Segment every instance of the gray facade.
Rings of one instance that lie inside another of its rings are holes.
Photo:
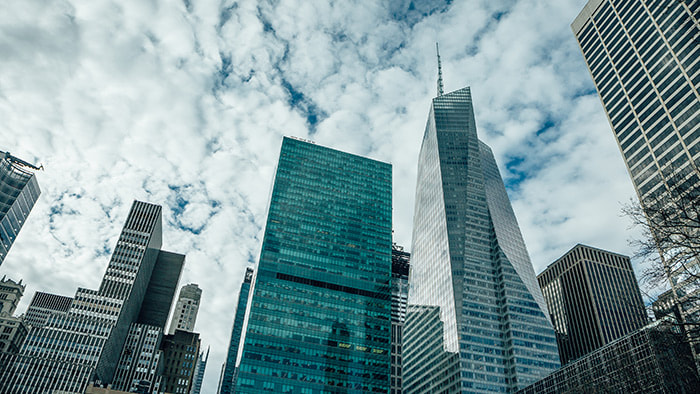
[[[557,336],[558,347],[562,364],[575,360],[612,341],[645,326],[648,322],[645,308],[629,257],[579,244],[549,266],[537,277],[547,304]]]
[[[31,331],[14,363],[0,379],[0,384],[16,393],[42,392],[46,391],[83,392],[90,380],[99,384],[107,384],[112,382],[120,355],[132,323],[136,322],[161,248],[161,206],[135,201],[132,206],[98,290],[79,288],[67,313],[51,315],[43,327]]]
[[[559,366],[554,330],[502,180],[490,148],[478,140],[472,104],[470,89],[466,88],[433,98],[419,157],[411,263],[409,305],[403,337],[403,386],[406,393],[440,392],[445,393],[511,391],[527,386]],[[436,336],[438,328],[443,335]]]
[[[186,331],[193,332],[200,303],[202,291],[197,284],[186,284],[180,291],[169,329],[169,334],[173,335],[176,329]]]
[[[669,321],[658,321],[650,325],[620,338],[565,366],[541,380],[519,391],[518,394],[592,393],[667,394],[688,394],[697,393],[700,383],[690,349],[682,334],[678,332],[678,327]]]
[[[40,194],[40,190],[33,171],[41,169],[5,152],[0,151],[0,265],[1,265]]]
[[[700,6],[697,1],[653,0],[590,0],[572,24],[572,29],[577,39],[607,115],[640,201],[645,202],[689,193],[697,195],[700,190],[700,70],[700,23],[697,18]],[[669,278],[674,291],[673,298],[682,306],[680,310],[684,319],[697,320],[700,316],[700,305],[697,301],[698,288],[692,284],[687,287],[685,271],[674,269]]]
[[[58,314],[64,315],[68,312],[73,301],[74,298],[37,291],[34,296],[23,317],[25,323],[32,327],[39,328],[46,325],[53,315]]]
[[[162,368],[159,364],[162,358],[161,344],[168,317],[185,260],[185,256],[170,252],[160,251],[153,270],[137,321],[130,326],[129,333],[122,349],[116,373],[111,385],[116,389],[128,391],[137,390],[145,390],[149,392],[159,389]]]

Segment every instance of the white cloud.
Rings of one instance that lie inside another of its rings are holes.
[[[0,148],[31,161],[42,162],[46,169],[38,175],[43,194],[0,272],[29,283],[23,309],[36,289],[72,295],[77,286],[96,288],[133,198],[164,204],[164,248],[188,255],[182,283],[197,282],[205,291],[197,325],[205,344],[213,345],[203,392],[214,390],[228,341],[237,291],[248,261],[257,259],[273,172],[283,134],[306,137],[324,145],[394,163],[394,222],[396,241],[410,248],[416,161],[436,78],[434,43],[440,41],[447,91],[471,84],[480,136],[491,146],[508,183],[525,174],[524,181],[509,191],[537,272],[578,242],[629,254],[627,220],[619,217],[619,204],[633,196],[631,184],[569,26],[586,0],[571,0],[548,3],[531,0],[496,2],[418,2],[412,11],[408,1],[318,2],[199,1],[8,1],[0,17]],[[312,114],[319,118],[313,128],[307,121]]]

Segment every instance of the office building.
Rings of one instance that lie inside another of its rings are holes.
[[[191,391],[190,389],[190,394],[200,394],[207,363],[209,356],[209,348],[208,346],[206,353],[200,352],[199,356],[197,359],[194,372],[194,376]]]
[[[560,357],[562,364],[575,360],[610,342],[645,326],[648,322],[645,308],[629,257],[584,245],[578,244],[544,270],[537,277],[549,310],[556,334]]]
[[[661,320],[626,335],[568,364],[537,382],[517,392],[519,394],[591,393],[627,393],[631,394],[666,393],[696,393],[700,384],[690,348],[675,324],[665,320]]]
[[[1,265],[40,194],[40,191],[34,171],[42,169],[9,154],[10,153],[0,151],[0,265]]]
[[[626,1],[590,0],[571,25],[587,64],[640,201],[646,204],[659,198],[666,201],[689,192],[697,194],[700,190],[700,93],[700,46],[698,42],[699,31],[697,2],[668,0],[634,0]],[[671,268],[670,279],[674,300],[682,305],[682,317],[698,321],[700,313],[700,304],[695,300],[700,290],[695,286],[686,287],[685,269]]]
[[[143,391],[149,393],[160,388],[162,368],[160,364],[163,357],[161,346],[169,312],[171,308],[186,256],[170,252],[160,251],[152,272],[137,319],[131,325],[123,347],[112,384],[113,388],[127,391],[138,392]]]
[[[489,147],[478,139],[470,89],[464,88],[443,95],[439,79],[438,97],[433,99],[419,156],[413,228],[409,304],[403,332],[402,350],[404,391],[412,393],[510,392],[533,383],[559,366],[555,335],[544,300],[494,157]]]
[[[22,284],[22,280],[16,282],[3,276],[0,280],[0,354],[17,354],[28,332],[28,328],[21,318],[13,316],[17,306],[24,292],[26,286]],[[2,367],[0,367],[0,374],[2,371]]]
[[[173,315],[169,332],[172,336],[176,329],[193,332],[199,307],[202,291],[197,284],[188,284],[183,286],[180,292]]]
[[[388,393],[390,389],[391,300],[390,295],[392,238],[392,180],[391,165],[291,138],[284,138],[273,186],[260,256],[238,356],[238,374],[235,384],[235,393],[286,392],[379,392]]]
[[[22,280],[16,282],[3,275],[2,279],[0,279],[0,316],[12,316],[14,313],[24,292],[26,286],[22,284]]]
[[[199,352],[200,344],[199,334],[177,329],[174,334],[170,334],[163,336],[161,349],[163,350],[163,363],[162,382],[160,386],[162,392],[178,394],[189,394],[192,388],[195,375],[194,373]]]
[[[391,302],[391,394],[402,394],[402,359],[401,355],[402,345],[402,332],[406,314],[406,310],[408,301],[410,260],[410,253],[406,252],[403,247],[394,243],[392,247]]]
[[[45,326],[51,317],[57,314],[65,315],[68,312],[73,301],[73,298],[54,294],[36,291],[34,296],[23,317],[24,322],[31,327],[38,328]]]
[[[154,267],[161,254],[161,206],[135,201],[132,206],[98,290],[79,288],[66,314],[56,313],[48,319],[43,327],[31,330],[15,360],[0,379],[0,385],[12,392],[83,392],[91,380],[97,385],[112,383],[121,352],[133,323],[137,322],[145,299],[149,302],[160,302],[157,295],[147,295],[151,282],[158,280],[158,275],[153,276]],[[177,260],[185,259],[180,254]]]
[[[218,390],[218,394],[231,394],[233,391],[233,385],[235,380],[236,364],[236,359],[238,352],[243,325],[249,297],[249,292],[254,276],[254,269],[247,266],[244,278],[239,291],[238,300],[226,359],[222,368]]]

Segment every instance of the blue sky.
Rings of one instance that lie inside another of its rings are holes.
[[[21,311],[37,289],[72,296],[79,285],[96,289],[131,203],[135,198],[164,205],[164,248],[188,255],[181,284],[195,282],[204,290],[197,326],[205,345],[213,346],[203,392],[214,391],[227,343],[238,291],[246,266],[257,260],[274,167],[283,135],[300,136],[331,147],[393,163],[394,169],[394,225],[396,241],[410,249],[416,163],[431,99],[436,91],[435,41],[440,43],[446,92],[471,85],[479,135],[494,150],[537,273],[578,242],[630,255],[627,239],[638,234],[620,214],[620,206],[635,196],[627,172],[569,25],[587,2],[583,0],[538,1],[534,0],[407,1],[280,1],[8,0],[0,18],[0,149],[45,166],[38,176],[43,193],[0,272],[28,283]]]

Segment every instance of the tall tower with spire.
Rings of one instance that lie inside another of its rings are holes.
[[[413,228],[409,304],[403,335],[403,389],[412,393],[461,393],[514,392],[536,381],[560,366],[554,330],[516,219],[491,149],[478,139],[470,89],[466,87],[446,94],[442,94],[442,74],[439,66],[438,81],[438,97],[433,99],[419,156]]]

